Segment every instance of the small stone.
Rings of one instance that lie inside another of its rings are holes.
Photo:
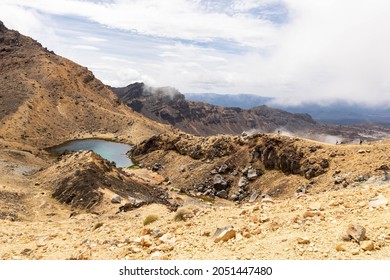
[[[43,240],[38,240],[36,245],[38,246],[36,247],[45,247],[46,246],[46,242]]]
[[[377,208],[382,206],[382,207],[387,205],[388,203],[388,199],[381,194],[380,194],[376,197],[372,198],[369,202],[369,207],[372,208]]]
[[[366,229],[362,226],[358,224],[351,224],[353,225],[349,225],[346,232],[349,236],[357,242],[359,242],[365,239]]]
[[[303,215],[304,218],[311,218],[316,216],[320,216],[322,215],[320,211],[306,211]]]
[[[150,241],[149,236],[142,236],[138,238],[133,241],[143,247],[149,247],[153,244]]]
[[[151,256],[151,260],[168,260],[168,256],[165,255],[158,251],[156,251],[152,253]]]
[[[256,170],[252,168],[249,168],[247,174],[248,181],[249,180],[253,180],[257,179],[258,175]]]
[[[151,231],[150,230],[150,235],[156,238],[158,238],[162,236],[163,236],[163,232],[159,229],[155,229]]]
[[[341,245],[337,245],[336,248],[337,251],[346,251],[345,247],[344,246],[340,244]]]
[[[226,199],[228,198],[228,194],[226,190],[220,190],[222,191],[218,191],[216,194],[216,196],[222,198]]]
[[[226,185],[226,181],[224,180],[223,176],[222,176],[219,174],[218,174],[214,176],[213,182],[214,186],[222,185]]]
[[[367,151],[363,149],[360,149],[360,151],[359,149],[357,153],[362,154],[366,153]]]
[[[164,243],[174,244],[176,240],[176,238],[169,233],[167,233],[165,234],[158,239]]]
[[[264,223],[269,221],[270,219],[266,214],[262,214],[258,217],[260,218],[260,222]]]
[[[273,199],[271,197],[267,196],[263,197],[261,201],[264,203],[274,203]]]
[[[344,202],[346,203],[343,203],[344,207],[350,209],[351,209],[355,207],[355,203],[348,202]]]
[[[209,237],[211,234],[211,232],[206,230],[202,230],[204,231],[201,231],[200,235],[203,236]]]
[[[122,200],[122,199],[119,195],[115,194],[111,199],[111,203],[116,204],[120,204]]]
[[[254,191],[251,196],[249,200],[249,203],[251,203],[255,202],[259,195],[259,192],[258,191]]]
[[[374,245],[373,241],[369,240],[367,241],[362,241],[360,244],[361,248],[365,251],[370,251],[374,250]]]
[[[310,204],[308,208],[309,210],[314,211],[320,211],[324,210],[320,202],[317,202]]]
[[[243,239],[243,236],[239,233],[237,233],[235,237],[236,240],[239,241]]]
[[[336,207],[334,206],[338,206],[344,203],[341,201],[339,201],[331,200],[329,204],[329,206]]]
[[[310,244],[310,240],[308,238],[304,237],[298,237],[297,240],[298,244]]]
[[[341,238],[343,241],[349,241],[353,238],[348,234],[346,233],[342,235]]]
[[[21,255],[28,256],[32,253],[32,250],[28,248],[26,248],[20,252]]]
[[[141,236],[147,235],[151,233],[151,229],[149,228],[142,228],[139,233]]]
[[[213,237],[215,243],[222,241],[224,242],[236,236],[236,232],[233,228],[233,226],[228,226],[221,228],[217,228],[216,232],[215,232]]]
[[[360,249],[358,248],[354,248],[356,249],[353,249],[349,252],[353,255],[358,255],[360,253]]]
[[[239,186],[240,188],[245,186],[248,185],[249,182],[248,181],[245,177],[240,177],[238,184],[238,188]]]

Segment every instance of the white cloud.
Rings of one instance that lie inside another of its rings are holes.
[[[7,25],[35,38],[58,53],[89,67],[103,81],[112,85],[121,86],[143,79],[154,85],[163,86],[168,85],[173,86],[184,92],[212,92],[233,93],[244,92],[277,97],[283,102],[298,103],[307,101],[328,102],[334,99],[341,99],[368,104],[390,104],[390,36],[390,2],[383,0],[283,0],[172,0],[168,1],[148,0],[119,0],[106,2],[73,0],[50,1],[4,0],[0,4],[0,17]],[[65,15],[61,20],[76,21],[69,27],[57,18]],[[274,15],[286,17],[280,21],[271,19]],[[93,50],[86,56],[87,50]],[[85,26],[78,25],[82,21]]]
[[[97,51],[100,49],[94,46],[84,45],[75,45],[73,46],[72,47],[72,48],[82,50],[93,51]]]

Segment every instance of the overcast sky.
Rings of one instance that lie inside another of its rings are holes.
[[[142,81],[153,86],[173,86],[182,92],[249,93],[278,98],[282,102],[293,104],[312,101],[326,103],[339,99],[370,105],[381,105],[390,106],[390,1],[386,0],[160,0],[113,0],[109,1],[87,0],[0,0],[0,18],[6,26],[32,37],[50,49],[92,70],[104,83],[114,86],[125,86],[136,81]]]

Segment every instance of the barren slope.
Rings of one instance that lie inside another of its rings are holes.
[[[121,139],[128,142],[135,142],[166,130],[165,126],[151,121],[134,112],[126,106],[122,105],[111,91],[95,78],[91,71],[53,53],[44,48],[37,42],[15,31],[9,30],[0,22],[0,128],[0,134],[2,139],[7,142],[15,142],[28,144],[38,148],[46,147],[61,143],[69,139],[96,136],[102,136],[111,137],[120,135]]]

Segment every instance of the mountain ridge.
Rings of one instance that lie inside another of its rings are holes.
[[[294,114],[278,109],[270,108],[264,105],[247,110],[236,107],[225,107],[217,106],[202,102],[186,100],[185,95],[174,89],[169,87],[159,88],[152,88],[147,86],[143,83],[135,83],[123,88],[111,88],[117,95],[120,100],[136,111],[156,121],[172,125],[183,131],[194,134],[204,136],[215,134],[239,134],[245,131],[252,130],[257,130],[265,132],[274,132],[282,128],[292,131],[299,129],[301,131],[315,128],[318,124],[312,119],[310,115],[298,113]]]
[[[326,124],[354,125],[361,124],[376,124],[390,126],[390,116],[389,109],[382,106],[378,106],[370,107],[351,103],[341,100],[329,102],[329,104],[303,103],[300,105],[294,106],[275,103],[275,98],[260,96],[252,94],[228,94],[206,93],[185,93],[184,95],[190,100],[198,101],[220,106],[234,106],[245,109],[249,109],[258,105],[263,104],[293,113],[306,113],[312,116],[317,121]]]

